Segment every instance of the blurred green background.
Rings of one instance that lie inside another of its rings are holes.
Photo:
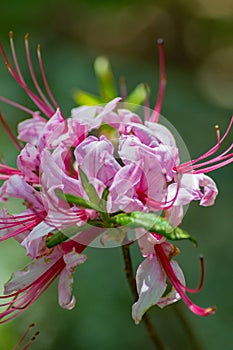
[[[28,0],[1,2],[0,21],[0,39],[9,54],[8,32],[13,29],[19,59],[26,77],[29,77],[23,46],[23,34],[30,33],[33,60],[36,60],[36,44],[40,41],[47,75],[53,92],[68,117],[71,106],[75,106],[71,93],[78,87],[96,94],[98,88],[93,70],[93,61],[96,56],[104,54],[110,58],[116,77],[125,76],[130,91],[137,83],[146,82],[151,86],[151,106],[155,104],[158,85],[158,59],[156,41],[158,37],[164,37],[168,82],[162,114],[172,123],[182,136],[193,158],[198,156],[215,143],[214,125],[218,123],[224,131],[229,122],[233,107],[233,4],[231,0],[206,0],[126,1],[74,0],[60,1],[42,0],[33,2]],[[106,349],[153,349],[143,325],[135,326],[130,316],[132,300],[123,271],[123,263],[120,249],[93,249],[88,249],[89,260],[77,270],[75,281],[75,294],[77,298],[77,307],[72,311],[63,311],[57,304],[57,287],[56,283],[32,306],[17,319],[0,327],[0,350],[10,350],[24,332],[30,323],[35,322],[41,334],[31,348],[35,350],[75,349],[79,350]],[[202,208],[195,203],[190,206],[182,225],[198,239],[199,246],[196,250],[188,243],[178,244],[183,252],[178,259],[183,268],[189,285],[196,286],[199,278],[199,254],[203,252],[206,263],[206,275],[203,290],[191,298],[202,306],[217,305],[217,314],[207,318],[199,318],[193,315],[184,307],[183,311],[203,344],[203,350],[231,350],[233,346],[233,277],[232,273],[233,259],[232,250],[233,236],[232,202],[233,184],[232,179],[233,169],[231,165],[211,174],[220,188],[220,194],[214,207]],[[162,311],[155,307],[149,312],[155,326],[171,349],[191,349],[191,345],[172,307],[168,307]],[[0,285],[7,280],[11,272],[24,265],[27,260],[22,249],[13,241],[1,243],[0,266]],[[1,59],[0,68],[0,94],[30,106],[30,101],[10,77]],[[1,128],[0,141],[0,152],[8,163],[14,165],[16,152]],[[0,107],[14,131],[18,122],[26,117],[23,113],[1,103]],[[141,260],[136,244],[133,251],[135,269]],[[8,205],[12,212],[19,210],[19,203],[12,203]],[[225,146],[233,139],[231,133]]]

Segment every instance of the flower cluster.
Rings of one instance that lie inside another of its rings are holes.
[[[233,161],[232,146],[214,158],[205,160],[216,152],[227,135],[233,123],[233,118],[226,132],[222,138],[217,126],[217,144],[197,159],[181,164],[175,138],[169,130],[158,122],[164,86],[163,73],[161,78],[158,102],[152,113],[145,113],[144,122],[135,111],[126,108],[119,96],[102,106],[83,106],[72,109],[70,117],[66,119],[50,91],[46,77],[39,47],[38,52],[39,65],[46,93],[43,92],[37,81],[31,60],[27,35],[25,39],[27,61],[36,92],[30,90],[23,77],[17,59],[11,32],[10,38],[14,67],[10,62],[2,47],[0,49],[10,73],[37,106],[38,111],[33,111],[4,97],[0,97],[0,100],[27,112],[31,117],[18,124],[18,137],[14,136],[4,118],[0,115],[1,122],[18,149],[17,169],[4,163],[0,164],[0,178],[3,182],[0,191],[0,201],[6,201],[10,196],[22,199],[25,206],[24,213],[12,215],[3,208],[0,213],[0,242],[14,237],[25,249],[27,255],[33,260],[26,267],[13,273],[10,279],[5,285],[1,306],[0,323],[10,320],[19,314],[30,305],[59,277],[58,289],[59,303],[63,308],[72,309],[75,305],[75,298],[72,293],[73,274],[77,266],[85,262],[88,257],[82,253],[90,245],[107,246],[110,241],[120,245],[129,244],[136,239],[144,259],[137,270],[136,277],[138,300],[133,304],[132,315],[135,323],[139,323],[143,315],[151,306],[156,304],[161,308],[182,298],[191,311],[201,316],[205,316],[214,313],[214,307],[200,308],[188,298],[187,293],[198,292],[203,284],[203,259],[201,259],[202,275],[200,285],[194,290],[187,288],[181,268],[173,258],[180,250],[166,240],[192,239],[186,232],[177,227],[182,222],[184,206],[193,201],[199,201],[202,206],[213,205],[218,192],[215,183],[206,173]],[[168,279],[172,287],[168,289]]]

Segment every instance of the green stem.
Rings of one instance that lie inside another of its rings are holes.
[[[134,277],[133,272],[132,262],[130,254],[130,249],[129,245],[124,245],[122,246],[122,250],[124,261],[124,269],[128,283],[130,287],[132,293],[135,300],[139,297],[138,296],[136,285],[136,282]]]
[[[122,246],[122,250],[124,261],[124,269],[128,283],[130,287],[132,293],[135,300],[138,298],[137,288],[136,287],[136,283],[133,272],[132,262],[130,252],[130,246],[128,245],[124,245]],[[145,313],[142,319],[144,323],[147,330],[147,332],[152,341],[155,346],[156,349],[161,350],[168,350],[168,349],[161,339],[157,332],[156,332],[148,315],[146,314]]]

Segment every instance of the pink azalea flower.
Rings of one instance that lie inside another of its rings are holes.
[[[72,294],[73,270],[87,259],[81,252],[97,238],[104,246],[107,234],[102,236],[106,228],[117,229],[107,237],[122,242],[128,242],[126,227],[123,228],[123,240],[114,235],[121,227],[115,227],[114,216],[137,211],[163,214],[173,225],[179,225],[183,217],[183,206],[195,200],[203,206],[213,205],[218,192],[216,185],[206,173],[233,162],[232,144],[224,152],[212,159],[206,160],[217,152],[231,129],[233,123],[232,119],[222,138],[217,126],[217,144],[197,159],[181,164],[179,158],[179,151],[172,133],[164,126],[158,123],[166,83],[164,67],[163,51],[160,44],[160,84],[157,103],[151,115],[146,115],[144,125],[137,114],[119,106],[121,98],[117,97],[103,106],[84,106],[72,109],[70,118],[65,118],[50,90],[46,78],[39,46],[37,51],[41,76],[46,93],[42,91],[35,74],[31,59],[27,34],[25,38],[27,62],[36,93],[30,89],[25,81],[19,66],[11,32],[10,39],[14,67],[10,62],[1,44],[0,50],[10,73],[35,104],[37,111],[32,110],[4,97],[0,97],[1,101],[16,107],[29,114],[31,118],[20,123],[18,127],[18,137],[14,136],[0,112],[0,119],[6,131],[18,149],[17,169],[0,163],[0,179],[5,181],[0,190],[0,199],[4,201],[11,197],[23,199],[26,209],[22,214],[10,215],[3,209],[0,214],[0,241],[14,237],[26,250],[32,261],[25,269],[16,271],[5,285],[2,307],[6,309],[0,313],[0,323],[6,322],[19,314],[40,296],[58,276],[59,278],[58,294],[60,306],[69,309],[74,308],[75,300]],[[163,307],[182,298],[191,311],[203,317],[214,312],[214,308],[202,308],[194,304],[186,294],[201,290],[203,279],[203,260],[201,283],[194,291],[186,287],[183,273],[178,264],[172,259],[178,250],[159,234],[144,232],[144,236],[138,240],[142,254],[145,258],[137,270],[136,279],[139,298],[133,305],[132,315],[135,322],[139,323],[144,313],[154,304]],[[107,125],[114,129],[117,140],[113,141],[101,133],[102,127]],[[45,242],[61,233],[67,241],[58,241],[53,249]],[[167,277],[172,285],[171,290],[164,296],[167,285]],[[71,228],[71,235],[65,234]]]

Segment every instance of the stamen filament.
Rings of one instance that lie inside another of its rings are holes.
[[[33,228],[41,222],[41,219],[37,218],[39,219],[36,219],[31,223],[20,228],[13,232],[7,234],[1,237],[0,238],[0,242],[4,241],[8,239],[16,236],[24,232]],[[13,223],[12,225],[3,227],[6,229],[11,228],[15,226]]]
[[[34,323],[33,323],[29,325],[25,333],[21,339],[20,340],[15,346],[12,350],[16,350],[20,347],[19,346],[23,344],[23,343],[26,339],[31,330],[35,325]]]
[[[226,152],[224,152],[224,153],[215,158],[205,162],[198,164],[197,164],[193,166],[188,166],[183,168],[182,171],[183,172],[187,173],[188,172],[197,173],[196,170],[197,169],[203,167],[203,166],[219,162],[229,158],[231,158],[233,157],[233,153],[226,155]],[[230,150],[233,146],[230,146],[229,148]],[[203,172],[202,169],[201,172]]]
[[[155,251],[165,271],[173,286],[177,291],[180,295],[184,302],[189,308],[192,312],[200,316],[206,316],[214,313],[215,312],[215,308],[214,307],[202,308],[194,304],[185,293],[185,288],[183,288],[183,284],[179,281],[175,274],[169,261],[161,245],[159,244],[158,244],[154,246]]]
[[[49,102],[46,98],[39,85],[36,78],[32,63],[31,58],[29,46],[29,39],[28,41],[29,36],[27,33],[25,36],[25,44],[26,54],[28,65],[30,71],[31,77],[35,86],[35,87],[37,90],[42,99],[50,110],[50,111],[53,115],[55,111]]]
[[[157,201],[149,197],[146,198],[146,203],[150,205],[155,209],[158,210],[165,210],[171,208],[174,204],[178,196],[179,191],[180,187],[180,178],[178,177],[177,183],[176,192],[174,196],[171,200],[163,202]]]
[[[216,126],[215,127],[217,135],[217,144],[210,149],[210,150],[206,152],[201,156],[195,159],[185,163],[179,165],[174,168],[175,171],[182,173],[188,173],[188,172],[197,174],[200,173],[204,173],[212,171],[232,162],[233,158],[226,161],[222,161],[224,160],[233,157],[233,154],[227,154],[233,147],[233,143],[222,153],[214,158],[208,161],[197,164],[196,163],[214,154],[219,149],[221,144],[229,133],[233,123],[233,116],[222,138],[220,138],[220,130],[218,125]],[[215,163],[219,162],[219,164],[214,165],[210,167],[203,168],[199,170],[195,170],[202,167],[213,163]]]
[[[36,339],[36,338],[40,333],[38,330],[35,334],[30,340],[22,349],[23,350],[27,350]]]
[[[56,108],[60,108],[59,107],[49,87],[46,76],[42,59],[41,52],[41,48],[39,44],[37,47],[37,52],[39,64],[41,72],[41,74],[44,84],[46,90],[51,100]]]
[[[17,73],[18,73],[19,77],[23,83],[25,83],[19,66],[17,56],[15,50],[14,42],[13,37],[13,31],[10,31],[9,33],[9,37],[11,49],[12,55],[16,69]]]
[[[8,135],[12,141],[18,149],[20,151],[22,150],[22,146],[20,144],[17,139],[12,132],[9,126],[3,116],[0,110],[0,121],[2,124]]]
[[[157,44],[158,42],[159,56],[160,78],[159,83],[159,87],[157,101],[155,106],[154,111],[152,114],[151,119],[152,122],[158,122],[159,120],[159,116],[161,111],[166,84],[166,78],[165,65],[164,48],[164,44],[163,39],[158,39]]]
[[[7,67],[10,73],[17,83],[26,91],[28,95],[31,99],[39,108],[46,116],[51,117],[53,113],[52,113],[44,103],[44,102],[37,97],[28,87],[13,68],[9,61],[9,60],[3,48],[1,42],[0,44],[0,50],[3,57],[5,61]]]
[[[5,103],[13,106],[31,115],[35,114],[34,113],[34,111],[28,108],[23,106],[24,105],[18,104],[18,103],[6,98],[2,96],[0,96],[0,101],[4,102]]]

